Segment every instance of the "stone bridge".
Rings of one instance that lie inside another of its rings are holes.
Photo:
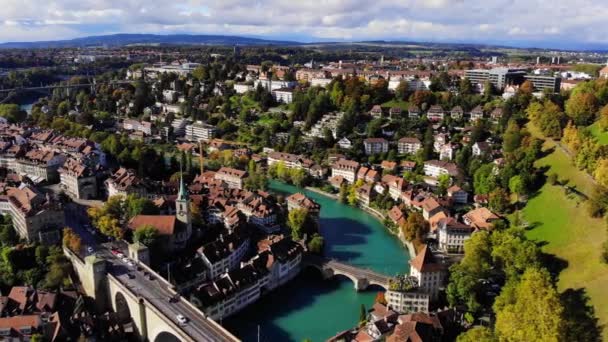
[[[361,268],[342,262],[336,260],[314,255],[307,255],[303,260],[303,264],[306,266],[313,267],[321,271],[324,278],[327,279],[337,275],[341,275],[346,277],[353,281],[355,289],[358,291],[367,289],[371,285],[376,285],[388,289],[391,277],[384,275],[368,269]]]
[[[87,295],[95,298],[100,310],[113,309],[123,327],[130,327],[142,341],[158,342],[205,341],[219,341],[235,342],[239,340],[217,323],[206,316],[186,299],[180,298],[171,284],[144,264],[140,264],[136,267],[129,267],[107,250],[99,249],[96,256],[88,256],[83,260],[77,255],[64,248],[64,254],[70,259]],[[187,318],[188,322],[184,324],[177,320],[178,314]],[[170,301],[170,297],[179,299]]]

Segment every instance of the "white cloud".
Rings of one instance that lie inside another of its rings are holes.
[[[194,33],[264,35],[287,38],[295,36],[301,37],[354,40],[364,39],[457,41],[499,41],[507,39],[518,41],[532,41],[549,40],[559,42],[608,42],[608,26],[604,24],[608,11],[605,0],[494,0],[475,1],[469,0],[329,0],[303,1],[271,0],[173,0],[67,0],[43,1],[3,0],[0,15],[0,41],[11,41],[71,38],[77,36],[120,32],[141,33]]]

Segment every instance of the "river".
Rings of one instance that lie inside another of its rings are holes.
[[[351,328],[357,324],[361,303],[368,308],[372,305],[377,292],[383,289],[377,288],[362,292],[355,291],[353,282],[347,278],[335,277],[330,280],[322,280],[320,273],[314,270],[306,269],[291,282],[264,297],[259,301],[237,314],[222,322],[229,330],[245,341],[257,341],[258,325],[260,329],[260,341],[292,341],[299,342],[307,338],[315,342],[323,341],[341,331]],[[325,238],[325,255],[343,261],[390,275],[409,271],[409,255],[397,238],[388,233],[379,220],[359,209],[345,205],[325,196],[278,182],[271,182],[270,188],[274,193],[287,195],[297,192],[303,192],[321,205],[320,222],[321,233]]]

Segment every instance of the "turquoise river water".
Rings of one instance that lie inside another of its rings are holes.
[[[377,292],[382,288],[372,288],[363,292],[354,291],[354,284],[348,278],[336,277],[324,281],[318,271],[307,269],[289,283],[264,297],[259,301],[237,314],[222,322],[227,328],[244,341],[257,341],[259,325],[260,341],[301,341],[308,338],[315,342],[323,341],[341,331],[351,328],[357,324],[361,303],[368,308],[372,305]],[[407,251],[394,236],[388,233],[380,221],[362,210],[342,204],[326,196],[278,182],[271,182],[270,188],[274,193],[287,195],[297,192],[303,192],[321,205],[320,224],[321,233],[325,238],[325,255],[343,261],[390,275],[407,272],[409,268]]]

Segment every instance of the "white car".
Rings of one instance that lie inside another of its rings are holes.
[[[88,253],[92,254],[94,251],[93,247],[90,246],[88,247],[87,248]]]
[[[176,317],[176,318],[180,324],[186,324],[188,321],[188,319],[182,315],[180,314],[179,313]]]
[[[130,260],[127,262],[128,266],[133,267],[136,265],[131,261]]]
[[[125,258],[124,254],[119,252],[119,253],[116,254],[117,257],[121,259],[124,259]]]
[[[121,259],[124,263],[129,263],[130,262],[128,258],[124,257]]]

